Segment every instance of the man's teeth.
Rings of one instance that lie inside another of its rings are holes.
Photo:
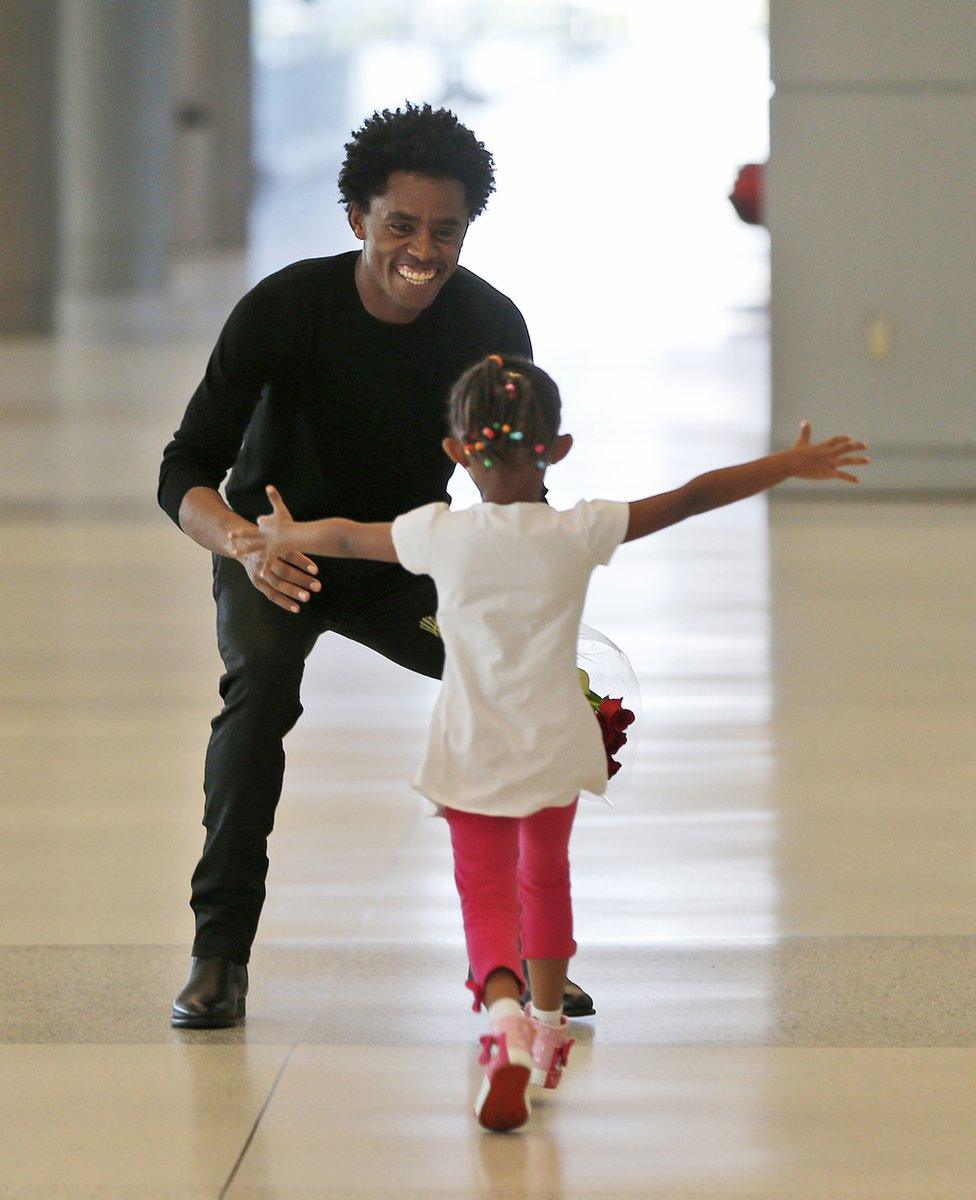
[[[431,281],[436,273],[436,269],[432,269],[424,272],[414,271],[407,267],[401,265],[396,268],[398,274],[407,281],[413,284],[425,284]]]

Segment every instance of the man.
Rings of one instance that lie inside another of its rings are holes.
[[[262,280],[233,308],[174,438],[164,451],[158,494],[160,506],[187,535],[212,553],[218,643],[225,670],[219,688],[225,706],[214,720],[204,768],[206,844],[190,885],[196,928],[189,980],[174,1002],[171,1024],[190,1028],[229,1027],[244,1018],[248,959],[265,896],[267,846],[285,770],[282,740],[302,713],[299,695],[305,660],[321,632],[338,632],[423,675],[442,677],[443,643],[420,626],[422,618],[436,614],[437,596],[431,578],[413,576],[397,564],[288,555],[263,572],[255,556],[235,561],[228,536],[268,509],[264,486],[275,483],[296,519],[342,516],[361,521],[384,521],[431,501],[448,501],[447,485],[454,467],[441,450],[448,388],[466,367],[490,353],[532,356],[526,325],[514,303],[457,263],[469,223],[483,211],[494,187],[492,155],[449,111],[409,105],[402,111],[374,113],[347,144],[338,186],[361,251],[295,263]],[[592,1013],[592,1000],[574,984],[567,984],[566,1010],[571,1016]],[[230,467],[226,505],[217,490]]]

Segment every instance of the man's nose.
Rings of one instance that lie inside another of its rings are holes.
[[[434,239],[429,231],[418,228],[410,242],[409,251],[421,263],[432,261],[436,258]]]

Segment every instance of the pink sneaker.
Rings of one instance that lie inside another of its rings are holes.
[[[553,1090],[558,1086],[563,1068],[568,1061],[569,1052],[575,1040],[568,1037],[568,1020],[564,1015],[561,1019],[561,1027],[557,1029],[546,1025],[533,1016],[528,1016],[534,1031],[533,1052],[533,1068],[531,1074],[531,1083]],[[526,1008],[527,1016],[531,1009]]]
[[[481,1125],[488,1130],[503,1131],[517,1128],[525,1123],[531,1110],[527,1090],[533,1065],[532,1049],[534,1032],[531,1022],[523,1015],[505,1017],[499,1020],[490,1033],[481,1037],[482,1051],[479,1061],[486,1067],[484,1080],[475,1105],[475,1113]]]

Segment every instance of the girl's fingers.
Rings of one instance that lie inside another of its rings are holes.
[[[267,485],[266,492],[272,504],[273,511],[276,515],[290,519],[291,515],[280,494],[273,485]]]
[[[859,483],[858,477],[842,471],[837,471],[837,477],[854,483]]]

